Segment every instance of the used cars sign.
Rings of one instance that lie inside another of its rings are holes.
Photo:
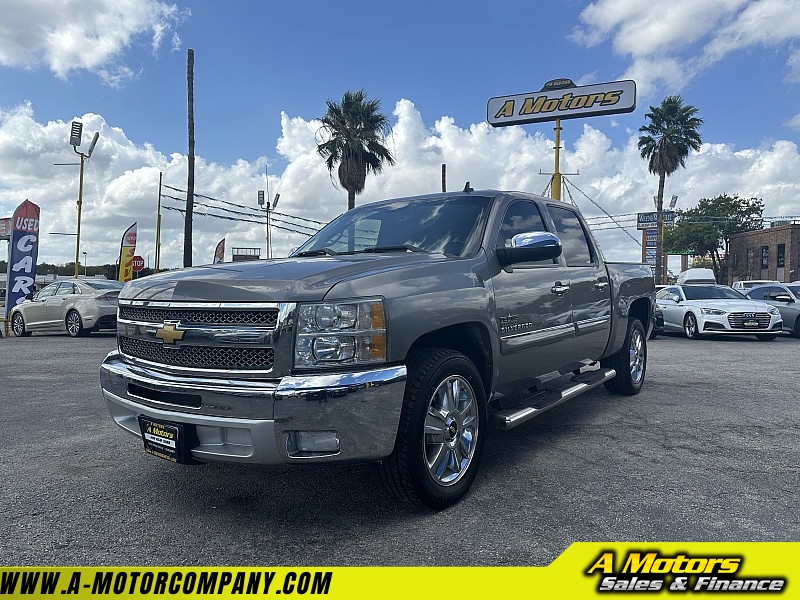
[[[487,106],[487,120],[493,127],[575,118],[632,112],[636,106],[636,83],[632,80],[627,80],[583,86],[576,86],[568,79],[550,81],[538,92],[491,98]]]

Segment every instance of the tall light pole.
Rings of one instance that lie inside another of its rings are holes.
[[[80,242],[81,221],[82,203],[84,168],[85,161],[89,159],[99,138],[99,132],[95,133],[91,143],[86,154],[78,151],[77,147],[81,145],[82,130],[83,124],[78,121],[73,121],[71,125],[70,143],[73,147],[74,152],[80,156],[79,193],[77,203],[77,209],[78,213],[77,220],[75,261],[74,278],[77,279],[79,274]]]
[[[84,259],[84,276],[86,279],[87,275],[87,252],[85,251],[82,252]]]

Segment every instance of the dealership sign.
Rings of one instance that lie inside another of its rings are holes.
[[[627,80],[583,86],[576,86],[570,79],[558,79],[547,82],[541,91],[493,98],[488,101],[487,110],[487,121],[494,127],[576,118],[633,112],[636,107],[636,83],[632,80]]]
[[[27,295],[34,291],[38,250],[40,209],[37,205],[26,199],[15,211],[11,219],[11,225],[6,287],[6,299],[5,306],[6,314],[15,306],[24,301]]]
[[[657,225],[657,212],[646,212],[644,213],[637,213],[637,229],[640,230],[650,229]],[[663,223],[669,226],[674,224],[675,211],[663,211]]]

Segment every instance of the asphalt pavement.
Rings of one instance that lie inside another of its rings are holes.
[[[800,541],[800,422],[797,391],[800,340],[783,336],[769,343],[746,337],[693,340],[663,335],[651,341],[645,387],[637,397],[613,396],[602,387],[564,404],[509,432],[490,429],[481,469],[470,494],[459,504],[442,512],[420,510],[393,500],[383,492],[371,465],[291,468],[224,465],[177,466],[143,453],[141,441],[118,428],[109,417],[99,387],[99,364],[116,343],[111,332],[75,339],[59,334],[0,339],[0,524],[1,565],[432,565],[546,565],[576,541]]]

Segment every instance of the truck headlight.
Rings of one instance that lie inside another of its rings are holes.
[[[386,322],[383,301],[379,299],[374,300],[300,304],[298,308],[297,327],[294,356],[294,366],[300,368],[323,366],[336,366],[348,364],[368,364],[384,362],[387,358]]]

